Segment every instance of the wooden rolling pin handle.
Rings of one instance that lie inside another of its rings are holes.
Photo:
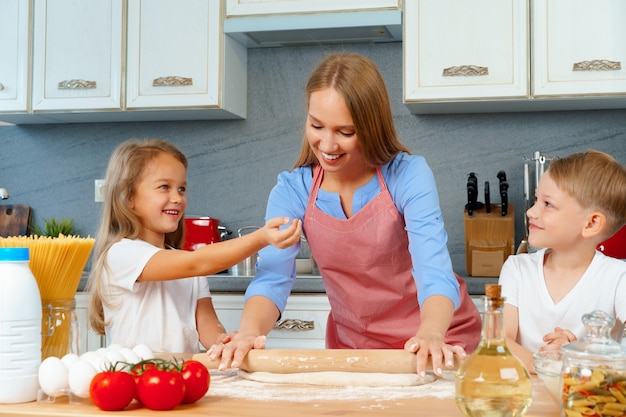
[[[268,372],[281,374],[290,373],[340,371],[346,372],[406,374],[416,372],[416,355],[404,350],[366,350],[332,349],[304,349],[300,350],[288,349],[253,349],[247,355],[239,368],[248,372]],[[217,369],[220,360],[211,361],[206,353],[194,354],[193,359],[200,361],[209,369]]]

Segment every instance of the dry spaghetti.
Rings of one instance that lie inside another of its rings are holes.
[[[73,330],[74,299],[82,274],[96,240],[89,237],[67,236],[61,235],[57,237],[35,236],[19,236],[0,238],[0,247],[28,247],[30,254],[30,268],[38,284],[42,300],[43,315],[42,322],[42,359],[51,356],[61,357],[70,351],[70,342],[77,337]]]

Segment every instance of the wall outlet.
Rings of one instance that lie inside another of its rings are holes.
[[[105,180],[103,179],[96,179],[94,183],[94,189],[95,199],[94,197],[95,202],[103,202],[104,200],[104,194]]]

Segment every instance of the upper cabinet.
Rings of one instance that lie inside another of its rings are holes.
[[[222,17],[219,1],[189,0],[182,2],[175,0],[128,0],[127,110],[184,108],[187,116],[195,115],[199,118],[219,118],[246,117],[247,52],[244,47],[221,33]],[[159,120],[167,119],[169,114],[158,112]]]
[[[123,50],[123,17],[122,0],[36,0],[34,4],[34,17],[33,76],[32,107],[35,112],[81,111],[90,110],[122,111],[121,99],[123,76],[122,56]]]
[[[527,32],[528,12],[525,0],[447,0],[429,1],[415,0],[405,4],[404,58],[405,62],[405,103],[410,104],[433,101],[482,100],[486,98],[527,98],[529,94],[528,76],[529,70],[529,61]]]
[[[534,96],[539,97],[586,95],[591,96],[626,94],[626,2],[622,0],[533,0],[533,50]]]
[[[440,0],[436,2],[416,0],[405,3],[404,26],[404,102],[412,112],[420,114],[430,113],[571,110],[626,107],[626,72],[620,67],[626,58],[626,27],[621,23],[626,13],[626,4],[621,0]]]
[[[29,90],[30,68],[29,54],[30,34],[30,1],[26,0],[0,1],[0,58],[0,105],[0,111],[13,111],[24,112],[28,110],[29,102]]]
[[[29,0],[18,1],[0,3],[0,20],[11,23],[0,25],[0,33],[8,35],[0,37],[0,48],[7,48],[7,56],[16,57],[18,69],[0,60],[0,71],[9,68],[7,79],[17,78],[2,84],[23,83],[4,93],[8,97],[15,97],[16,87],[25,95],[24,104],[32,97],[31,108],[14,99],[11,107],[3,104],[4,90],[0,90],[0,120],[15,123],[146,121],[244,118],[246,114],[247,48],[222,33],[222,2],[215,0],[188,0],[184,2],[173,0],[33,0],[33,15],[30,28],[28,12]],[[33,33],[32,60],[32,91],[28,92],[28,83],[18,77],[28,80],[28,33]],[[6,42],[16,38],[15,33],[19,34],[17,42]]]
[[[224,32],[230,35],[249,48],[303,45],[312,45],[343,42],[379,42],[398,41],[402,39],[402,0],[281,0],[225,0],[225,10]]]

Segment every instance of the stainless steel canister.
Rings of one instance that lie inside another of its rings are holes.
[[[233,276],[254,276],[256,263],[258,259],[258,253],[255,253],[232,267],[231,272]],[[257,226],[246,226],[238,229],[238,236],[241,237],[250,232],[261,228]]]

